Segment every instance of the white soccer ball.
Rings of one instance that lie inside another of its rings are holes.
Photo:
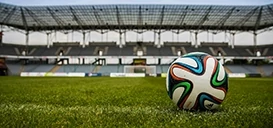
[[[190,110],[212,110],[218,108],[225,98],[228,90],[228,76],[223,66],[219,63],[217,59],[210,55],[206,53],[198,52],[194,52],[185,55],[176,59],[170,66],[167,73],[166,82],[166,86],[169,98],[181,109]]]

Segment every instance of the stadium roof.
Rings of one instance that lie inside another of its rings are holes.
[[[54,30],[64,30],[79,29],[77,30],[92,29],[184,29],[207,30],[207,29],[214,30],[240,30],[244,31],[253,30],[257,30],[267,28],[273,26],[273,4],[258,6],[244,6],[202,5],[83,5],[61,6],[19,6],[2,3],[0,3],[0,24],[14,27],[20,29],[31,31]]]

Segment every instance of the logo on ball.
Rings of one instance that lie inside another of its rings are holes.
[[[185,55],[176,59],[170,66],[167,73],[166,82],[166,86],[168,95],[171,99],[180,109],[193,110],[212,110],[218,108],[225,98],[226,94],[228,90],[228,76],[224,69],[224,67],[219,63],[217,59],[208,54],[200,52],[194,52]]]

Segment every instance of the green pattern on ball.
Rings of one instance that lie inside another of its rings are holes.
[[[188,82],[182,82],[177,84],[176,84],[172,90],[172,94],[178,87],[184,87],[185,89],[185,90],[182,95],[180,99],[179,100],[180,103],[180,100],[184,98],[185,97],[188,92],[189,94],[190,87],[191,89],[191,84]]]
[[[218,81],[217,78],[219,74],[219,72],[220,66],[218,65],[220,65],[218,61],[217,69],[216,72],[213,76],[212,82],[213,86],[219,86],[223,85],[227,78],[227,77],[226,73],[225,76],[223,80],[222,81]]]

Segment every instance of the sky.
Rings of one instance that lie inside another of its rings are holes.
[[[273,4],[273,0],[0,0],[0,2],[16,5],[26,6],[49,5],[87,5],[110,4],[179,4],[202,5],[260,5]],[[198,35],[199,41],[208,41],[221,42],[230,40],[229,36],[224,33],[220,33],[216,35],[204,32]],[[3,42],[7,42],[15,44],[22,44],[22,42],[25,42],[25,38],[24,34],[18,32],[10,31],[4,33]],[[192,37],[189,32],[182,33],[178,36],[169,32],[164,32],[161,37],[162,42],[165,41],[191,41]],[[87,41],[118,41],[119,37],[117,33],[111,32],[102,36],[95,32],[91,33],[91,38],[87,37]],[[240,45],[253,45],[253,34],[247,32],[246,32],[235,35],[235,44]],[[52,40],[61,42],[72,41],[78,41],[82,42],[82,34],[76,32],[73,34],[66,35],[58,32],[57,36]],[[147,32],[142,35],[135,36],[138,34],[129,31],[126,35],[126,40],[129,41],[141,40],[146,41],[153,41],[154,37],[152,32]],[[46,44],[46,34],[42,33],[31,33],[29,40],[30,40],[29,44]],[[265,32],[258,35],[257,38],[258,44],[273,44],[272,35],[273,37],[273,31]],[[108,39],[105,38],[108,37]]]

